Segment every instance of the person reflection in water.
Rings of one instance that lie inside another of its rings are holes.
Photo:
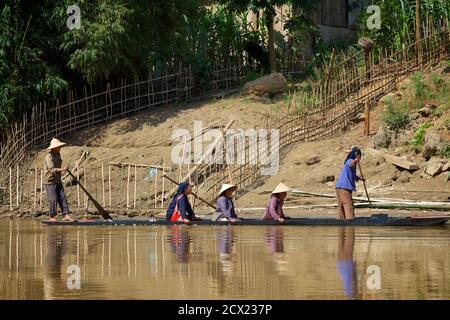
[[[218,241],[218,249],[220,257],[221,269],[223,272],[228,273],[231,271],[231,254],[233,246],[234,241],[234,237],[233,230],[231,226],[226,226],[220,230],[217,235]]]
[[[191,239],[189,233],[183,225],[174,225],[170,227],[171,229],[171,233],[169,237],[169,242],[173,252],[175,253],[178,262],[188,262],[190,259],[190,245]]]
[[[283,229],[278,226],[271,226],[266,228],[265,236],[267,248],[272,255],[273,260],[276,266],[276,270],[283,274],[287,271],[286,263],[287,263],[286,259],[286,255],[284,251],[284,240]]]
[[[355,237],[354,232],[354,227],[342,227],[339,231],[338,253],[337,256],[337,265],[336,267],[342,281],[344,294],[350,299],[354,299],[356,295],[356,267],[353,259],[354,241]]]
[[[63,262],[64,256],[66,252],[66,242],[63,233],[58,231],[49,229],[47,232],[48,240],[47,253],[45,256],[45,270],[43,279],[44,285],[44,295],[45,299],[54,299],[55,295],[61,290],[65,290],[64,284],[66,284],[65,278],[66,274],[62,270],[63,266]]]

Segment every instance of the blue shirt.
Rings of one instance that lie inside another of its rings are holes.
[[[169,205],[166,215],[167,220],[170,220],[174,211],[175,207],[178,201],[178,210],[180,213],[183,219],[186,219],[193,220],[195,217],[194,213],[186,195],[182,194],[178,194],[173,197],[173,198]]]
[[[345,162],[340,174],[339,178],[336,183],[336,188],[346,189],[347,190],[352,191],[356,191],[356,184],[355,182],[359,180],[359,178],[356,174],[356,165],[352,167],[351,164],[353,160],[354,159],[347,159]]]

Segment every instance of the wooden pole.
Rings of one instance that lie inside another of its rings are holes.
[[[161,203],[161,208],[163,208],[164,202],[165,185],[165,179],[162,179],[162,186]],[[163,169],[162,173],[163,177],[164,177],[166,173],[164,169]],[[163,163],[163,168],[164,166],[164,161]]]
[[[368,136],[370,135],[370,109],[368,100],[366,100],[365,105],[365,135]]]
[[[129,208],[129,189],[130,177],[130,173],[131,167],[132,166],[128,165],[128,171],[127,182],[126,199],[126,207]]]
[[[102,194],[103,206],[106,206],[105,195],[105,188],[104,171],[104,165],[102,162],[101,168],[102,184]]]
[[[78,183],[76,184],[77,200],[77,206],[80,207],[80,192]],[[78,182],[80,180],[79,175],[79,170],[77,170],[77,178]]]
[[[39,206],[39,210],[43,209],[42,208],[43,196],[43,171],[41,168],[40,173],[40,195]]]
[[[111,191],[111,167],[112,166],[108,165],[108,184],[109,200],[109,205],[111,208],[111,199],[112,201],[111,196],[112,196]]]
[[[86,168],[83,164],[84,174],[83,176],[84,180],[84,185],[87,186],[87,173]],[[85,192],[84,199],[84,203],[86,211],[88,211],[88,199],[86,194]]]
[[[13,209],[12,201],[12,169],[10,166],[9,171],[9,195],[10,211],[14,210]]]
[[[416,11],[415,36],[415,46],[417,58],[417,62],[419,65],[420,61],[420,20],[421,22],[420,13],[420,0],[416,0]]]
[[[34,196],[33,209],[35,209],[36,211],[37,205],[37,188],[38,178],[37,167],[35,167],[35,174],[34,191]]]
[[[158,169],[156,169],[155,180],[154,189],[154,193],[155,193],[154,197],[155,209],[157,206],[157,187],[158,173]]]
[[[16,206],[19,207],[19,196],[20,198],[19,191],[19,165],[17,165],[16,170]]]
[[[133,207],[136,208],[136,203],[137,187],[137,167],[135,164],[134,169],[134,198]]]
[[[358,163],[358,165],[361,176],[363,183],[363,184],[367,198],[367,201],[368,199],[370,206],[372,203],[369,196],[367,189],[366,184],[362,170],[361,165],[361,163]]]

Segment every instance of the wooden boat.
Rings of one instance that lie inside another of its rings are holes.
[[[256,226],[265,225],[307,226],[400,226],[405,227],[410,226],[423,227],[444,225],[450,218],[450,216],[424,217],[390,217],[385,214],[374,214],[368,217],[358,217],[352,220],[341,220],[333,218],[295,218],[287,219],[282,223],[274,220],[244,219],[238,222],[202,220],[198,221],[191,221],[189,225],[252,225]],[[185,224],[182,222],[172,222],[162,219],[157,219],[151,218],[149,219],[108,220],[82,220],[70,222],[64,221],[51,222],[49,221],[42,221],[43,224],[49,226],[141,226],[164,225]]]

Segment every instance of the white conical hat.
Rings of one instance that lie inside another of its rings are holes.
[[[293,190],[284,184],[283,183],[279,183],[275,189],[273,190],[272,194],[279,193],[287,192]]]
[[[231,188],[237,188],[237,186],[232,184],[223,184],[219,193],[220,196],[224,191],[225,191]]]
[[[57,139],[58,138],[53,138],[51,141],[50,146],[46,149],[49,150],[59,147],[66,145],[66,143],[64,143]]]

